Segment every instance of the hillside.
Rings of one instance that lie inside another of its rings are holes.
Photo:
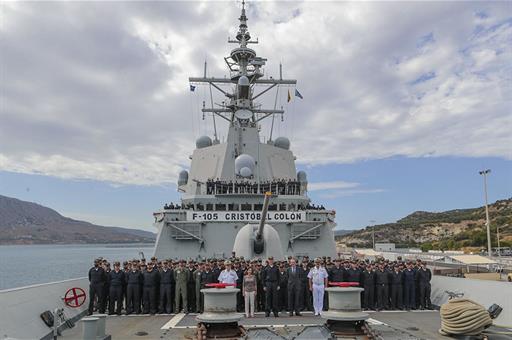
[[[375,226],[375,242],[393,242],[398,246],[409,247],[413,246],[420,247],[424,250],[435,249],[458,249],[466,247],[486,247],[485,208],[483,207],[468,209],[459,209],[442,212],[435,212],[417,211],[393,223],[384,224]],[[491,223],[492,245],[497,246],[496,226],[500,226],[500,246],[512,246],[512,198],[497,201],[489,206],[489,212]],[[349,246],[371,246],[372,238],[372,227],[365,228],[339,237],[338,241]]]
[[[125,228],[100,226],[62,216],[56,211],[38,204],[0,195],[0,244],[60,244],[83,243],[154,243],[156,234],[150,232]]]

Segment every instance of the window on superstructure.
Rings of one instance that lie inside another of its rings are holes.
[[[208,211],[212,211],[214,209],[214,205],[210,203],[207,203],[206,206],[206,210]]]
[[[226,209],[226,204],[216,204],[216,209],[214,210],[221,211],[225,211]]]
[[[254,210],[257,211],[261,211],[263,208],[263,204],[255,204],[254,206]]]
[[[279,209],[280,211],[284,211],[288,210],[286,209],[286,205],[287,204],[283,203],[279,205]]]
[[[204,209],[204,205],[200,203],[196,204],[196,210],[201,211],[205,210]]]
[[[238,211],[239,209],[239,205],[237,204],[229,204],[228,206],[228,210],[233,211]]]
[[[252,205],[247,203],[241,205],[241,210],[244,211],[251,211],[252,209]]]
[[[276,211],[277,209],[277,204],[270,204],[268,210],[271,211]]]

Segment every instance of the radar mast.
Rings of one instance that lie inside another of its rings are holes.
[[[202,113],[211,113],[229,122],[231,126],[235,125],[242,126],[255,126],[260,121],[277,114],[283,115],[285,110],[273,108],[274,109],[261,108],[255,104],[255,100],[277,86],[282,85],[296,85],[296,79],[282,79],[281,65],[279,79],[269,78],[263,78],[264,75],[262,69],[268,59],[257,56],[256,51],[248,47],[249,44],[257,44],[258,40],[251,40],[251,36],[248,29],[247,23],[248,19],[246,15],[245,1],[242,1],[241,15],[238,19],[240,23],[235,39],[228,39],[228,43],[237,44],[238,46],[231,50],[230,55],[224,58],[227,66],[230,72],[230,77],[226,78],[206,77],[206,67],[203,77],[190,77],[188,81],[192,84],[208,84],[223,94],[228,99],[218,107],[206,108],[203,102]],[[225,90],[221,87],[224,84],[234,84],[234,91],[230,92]],[[262,85],[267,87],[255,94],[255,85]]]

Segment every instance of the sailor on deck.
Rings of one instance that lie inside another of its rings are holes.
[[[324,292],[325,287],[327,284],[328,274],[324,267],[320,266],[321,260],[320,258],[315,258],[315,266],[310,271],[308,275],[309,283],[309,287],[313,294],[313,301],[314,311],[315,315],[319,315],[323,308]]]
[[[223,270],[220,274],[218,280],[220,283],[235,284],[238,279],[238,276],[235,271],[231,269],[231,261],[227,260],[225,263],[226,269]]]
[[[274,264],[274,259],[271,255],[268,259],[268,265],[263,269],[262,274],[262,279],[264,287],[265,297],[265,316],[269,317],[271,310],[276,318],[279,316],[278,296],[280,275],[279,269]]]
[[[94,266],[89,271],[88,275],[90,284],[89,288],[89,303],[88,314],[92,315],[94,308],[94,304],[97,297],[98,307],[99,313],[103,314],[105,312],[104,307],[105,306],[103,302],[104,296],[104,287],[107,280],[106,274],[104,270],[100,265],[100,260],[96,259],[94,262]]]

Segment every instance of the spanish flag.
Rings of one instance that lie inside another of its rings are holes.
[[[290,102],[292,98],[290,92],[290,90],[288,90],[288,97],[287,102]]]

